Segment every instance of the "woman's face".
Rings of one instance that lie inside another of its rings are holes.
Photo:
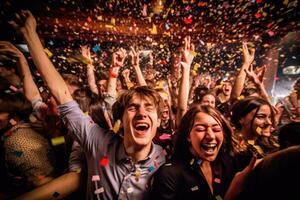
[[[207,95],[203,96],[201,103],[201,105],[207,105],[213,107],[215,107],[215,98],[214,96],[210,94],[205,94]]]
[[[221,125],[211,116],[205,113],[201,112],[200,112],[195,116],[195,120],[193,126],[189,135],[188,140],[191,144],[192,152],[201,159],[204,160],[209,161],[213,161],[215,160],[222,145],[224,139],[223,132]]]
[[[271,135],[272,121],[271,108],[268,106],[270,105],[263,105],[259,107],[256,116],[255,114],[257,109],[252,110],[252,111],[245,116],[241,121],[242,121],[241,125],[242,125],[244,129],[250,133],[252,133],[255,135],[260,135],[268,137]]]

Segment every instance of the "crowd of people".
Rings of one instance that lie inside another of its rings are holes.
[[[27,59],[21,51],[8,41],[0,41],[0,59],[10,59],[15,66],[1,66],[0,124],[1,138],[1,186],[0,199],[175,199],[264,199],[268,198],[279,199],[296,197],[297,187],[291,183],[299,178],[300,150],[300,78],[296,81],[290,94],[286,97],[287,105],[283,101],[273,104],[264,87],[263,80],[266,67],[254,67],[255,49],[249,47],[246,42],[242,42],[243,62],[234,77],[223,80],[215,80],[209,75],[196,73],[192,62],[196,54],[192,39],[188,36],[184,38],[182,47],[174,55],[169,76],[154,82],[155,72],[153,55],[150,54],[149,63],[142,70],[138,49],[132,46],[129,51],[121,48],[112,53],[112,60],[107,72],[108,78],[95,73],[94,63],[89,46],[81,46],[81,51],[86,67],[86,80],[82,81],[75,74],[60,74],[45,52],[41,41],[36,31],[37,23],[30,11],[21,11],[17,20],[8,22],[22,37],[28,46],[31,58],[44,83],[44,87],[38,87]],[[133,76],[128,69],[122,70],[126,59],[130,60]]]

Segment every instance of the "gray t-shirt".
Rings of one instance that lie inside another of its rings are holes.
[[[87,188],[87,199],[133,199],[131,200],[147,199],[149,191],[150,182],[154,172],[165,162],[165,157],[162,149],[159,145],[152,144],[151,152],[146,159],[133,164],[131,157],[126,154],[123,143],[123,139],[119,134],[115,134],[100,127],[87,115],[83,114],[78,105],[74,100],[58,106],[63,121],[78,142],[82,147],[86,155],[88,167]]]

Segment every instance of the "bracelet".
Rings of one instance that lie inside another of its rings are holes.
[[[109,70],[109,76],[113,78],[117,78],[118,76],[118,74],[114,72],[113,73],[113,68],[115,67],[111,67]]]

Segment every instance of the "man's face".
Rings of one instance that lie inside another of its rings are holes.
[[[133,95],[133,96],[129,103],[125,109],[122,119],[124,130],[124,143],[126,148],[141,149],[150,146],[153,139],[160,124],[160,119],[158,118],[157,109],[155,105],[150,98],[146,97],[142,97],[138,95]]]
[[[0,112],[0,130],[2,130],[6,128],[8,126],[9,122],[9,113],[4,112]]]
[[[228,82],[224,82],[222,89],[223,94],[226,96],[230,96],[232,88],[232,87],[231,83]]]
[[[98,83],[98,89],[100,94],[104,94],[106,92],[107,86],[107,80],[103,79],[101,80],[99,80]]]

